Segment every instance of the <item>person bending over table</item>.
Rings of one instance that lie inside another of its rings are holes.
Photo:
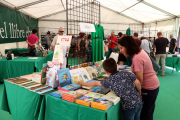
[[[115,94],[121,98],[122,113],[123,113],[124,120],[140,120],[140,115],[143,103],[141,97],[141,86],[139,81],[135,75],[129,72],[125,71],[117,71],[117,65],[114,59],[112,58],[107,58],[103,63],[103,67],[106,73],[106,74],[110,75],[108,78],[102,81],[98,81],[87,83],[80,82],[78,83],[82,86],[102,86],[106,88],[110,88],[111,90],[115,92]],[[135,88],[134,86],[135,83]]]
[[[129,55],[132,59],[132,66],[131,64],[132,71],[137,77],[141,84],[141,89],[142,99],[144,103],[143,106],[141,113],[141,119],[139,120],[153,120],[153,115],[155,107],[155,102],[158,95],[159,89],[159,81],[154,70],[153,69],[152,63],[147,53],[137,45],[131,36],[127,36],[125,37],[124,37],[118,42],[120,51],[126,56],[128,56]]]
[[[28,50],[31,51],[34,47],[35,49],[35,44],[39,43],[38,42],[38,37],[35,35],[37,35],[37,31],[38,30],[34,29],[32,30],[32,34],[28,36],[26,41],[28,44]]]

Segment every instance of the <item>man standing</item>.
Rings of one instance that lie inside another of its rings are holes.
[[[176,53],[174,52],[177,51],[177,47],[176,49],[177,45],[177,43],[176,39],[173,38],[173,35],[170,35],[170,39],[171,39],[170,43],[169,52],[172,54]]]
[[[55,36],[51,45],[52,45],[53,49],[53,51],[54,51],[56,43],[57,43],[58,36],[63,36],[64,31],[63,30],[61,27],[58,32],[59,34]]]
[[[111,53],[116,51],[116,47],[118,40],[116,36],[115,37],[114,32],[111,32],[111,35],[109,39],[108,40],[109,46],[107,55],[107,59],[110,57]]]
[[[155,59],[156,57],[156,63],[159,64],[159,60],[161,57],[162,72],[162,76],[165,76],[165,65],[166,51],[166,47],[169,47],[170,46],[169,43],[168,39],[163,37],[162,38],[162,33],[160,32],[157,33],[158,38],[154,41],[154,46],[152,47],[156,48],[156,54]]]
[[[141,42],[138,38],[138,33],[136,31],[133,36],[133,38],[137,45],[140,46],[141,44]]]
[[[35,35],[37,35],[37,31],[38,30],[34,29],[32,30],[32,34],[28,36],[26,41],[28,44],[28,48],[30,52],[33,48],[35,48],[35,44],[39,43],[38,42],[38,37]]]

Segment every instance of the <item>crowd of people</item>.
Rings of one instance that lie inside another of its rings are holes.
[[[169,52],[173,54],[177,49],[177,43],[176,39],[174,39],[172,35],[170,36],[171,40],[170,43],[167,38],[163,37],[161,32],[158,32],[157,35],[158,38],[152,44],[147,37],[141,37],[139,41],[137,32],[132,35],[134,36],[127,36],[126,34],[118,33],[119,39],[115,36],[114,32],[111,32],[111,35],[108,40],[108,51],[106,59],[103,63],[103,67],[107,75],[111,75],[108,78],[100,82],[95,82],[87,83],[79,82],[80,85],[87,86],[102,86],[106,88],[109,88],[116,93],[115,94],[121,98],[121,103],[124,120],[153,120],[153,115],[155,107],[155,103],[159,92],[159,81],[155,71],[154,71],[152,63],[150,57],[151,54],[155,55],[155,59],[158,65],[159,63],[159,59],[161,59],[162,69],[162,76],[165,76],[165,65],[166,51],[166,47],[169,47]],[[93,56],[92,47],[93,49],[91,35],[87,35],[87,37],[85,33],[80,33],[77,39],[73,34],[72,37],[71,46],[74,57],[79,56],[79,63],[81,63],[80,59],[83,58],[83,62],[92,62]],[[119,53],[118,64],[121,65],[128,61],[131,66],[132,73],[125,71],[117,71],[117,64],[113,58],[109,58],[112,52],[116,52],[116,47],[120,48],[119,49]],[[27,38],[28,47],[30,50],[30,46],[35,46],[33,45],[37,43],[36,36],[32,35]],[[54,38],[51,44],[53,47],[53,51],[57,41],[58,34]],[[64,31],[61,27],[58,31],[59,35],[63,35]],[[37,34],[37,31],[33,31],[33,34]],[[34,41],[30,38],[36,38]],[[50,45],[47,40],[48,46]],[[47,35],[48,38],[49,31]]]

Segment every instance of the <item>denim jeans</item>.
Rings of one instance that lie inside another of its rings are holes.
[[[108,48],[108,51],[106,59],[108,59],[110,57],[111,53],[116,51],[116,49]]]
[[[159,86],[157,89],[153,90],[142,89],[141,91],[142,93],[141,92],[142,96],[142,101],[144,102],[143,107],[141,113],[141,120],[153,120],[153,115],[155,107],[155,102],[159,92]]]
[[[144,105],[140,105],[136,107],[131,109],[126,110],[122,110],[124,120],[140,120],[140,116],[142,107]]]
[[[88,52],[89,51],[86,51],[87,57],[87,62],[92,62],[93,60],[93,56],[92,51]]]

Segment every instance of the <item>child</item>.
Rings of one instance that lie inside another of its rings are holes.
[[[115,94],[121,98],[122,112],[123,112],[124,120],[140,120],[140,115],[143,103],[140,96],[141,96],[141,86],[140,82],[136,79],[137,77],[133,74],[129,72],[125,71],[117,71],[117,65],[114,59],[112,58],[107,58],[103,63],[103,67],[106,73],[106,74],[110,75],[108,78],[102,81],[99,81],[87,83],[80,82],[78,83],[82,86],[102,86],[106,88],[110,88],[111,90],[115,92]],[[134,86],[135,83],[135,88]]]

